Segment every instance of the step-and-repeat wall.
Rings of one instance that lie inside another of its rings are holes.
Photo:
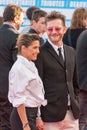
[[[62,12],[66,17],[66,22],[67,28],[70,24],[70,22],[72,15],[72,14],[75,9],[75,8],[82,7],[87,8],[87,0],[0,0],[0,13],[1,17],[3,15],[3,11],[6,5],[12,3],[18,4],[18,5],[22,6],[25,10],[31,6],[37,6],[44,10],[48,12],[52,10],[56,10]],[[29,22],[25,15],[24,19],[24,23],[21,27],[21,30],[26,26],[30,25],[29,24]]]

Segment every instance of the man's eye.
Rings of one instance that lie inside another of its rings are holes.
[[[48,31],[51,32],[54,30],[51,28],[49,28]]]
[[[55,28],[55,29],[57,32],[61,30],[61,28]]]

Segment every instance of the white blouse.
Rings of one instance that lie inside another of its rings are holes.
[[[14,64],[9,73],[9,87],[8,98],[11,103],[12,103],[13,107],[17,107],[22,104],[23,104],[27,107],[40,107],[41,105],[45,106],[47,104],[47,100],[44,99],[44,90],[42,81],[39,76],[38,73],[37,69],[36,69],[35,65],[32,61],[28,61],[25,57],[18,55],[17,61]]]

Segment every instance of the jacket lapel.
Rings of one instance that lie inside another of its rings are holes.
[[[70,65],[68,63],[70,62],[68,62],[70,57],[68,49],[66,45],[64,45],[64,51],[65,63],[66,68]]]

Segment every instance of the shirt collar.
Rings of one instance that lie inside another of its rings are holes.
[[[59,48],[57,45],[53,44],[48,38],[48,41],[52,47],[53,47],[56,52],[58,52],[58,48]],[[64,53],[63,45],[62,43],[61,48],[62,53],[63,51]]]
[[[3,22],[3,24],[6,24],[11,26],[17,31],[16,27],[12,24],[9,22]]]
[[[17,55],[17,58],[22,59],[20,60],[24,60],[22,61],[28,63],[30,62],[28,59],[21,55]]]
[[[33,72],[36,73],[37,71],[37,70],[33,61],[29,60],[23,56],[21,55],[17,55],[18,60],[20,60],[24,65],[25,66]]]

